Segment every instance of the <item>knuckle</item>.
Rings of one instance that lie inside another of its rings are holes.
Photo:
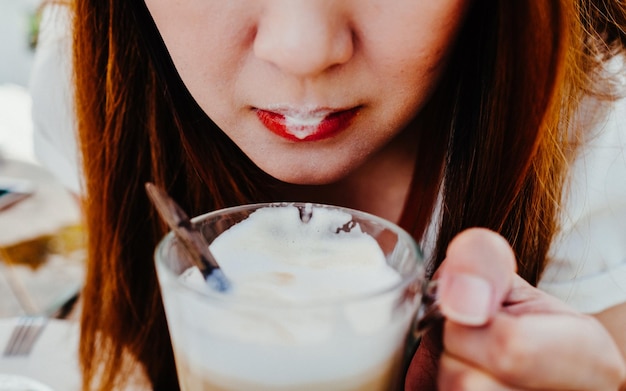
[[[533,375],[533,363],[537,361],[538,354],[541,354],[527,339],[523,330],[512,323],[505,328],[498,329],[495,333],[495,343],[491,344],[487,349],[487,361],[495,376],[507,383],[517,383]]]
[[[444,356],[441,360],[438,378],[438,387],[439,391],[461,391],[468,390],[472,382],[472,376],[468,368],[460,365],[451,359]]]
[[[453,359],[448,359],[447,361],[445,357],[442,359],[438,383],[439,391],[505,391],[511,390],[497,381],[488,374],[477,368],[462,363]]]

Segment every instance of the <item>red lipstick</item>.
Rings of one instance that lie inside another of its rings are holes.
[[[305,113],[290,114],[294,111],[290,109],[290,113],[270,110],[256,109],[255,111],[259,119],[264,126],[274,133],[282,137],[291,141],[316,141],[332,137],[346,129],[358,113],[358,107],[353,109],[336,111],[324,110],[318,110]]]

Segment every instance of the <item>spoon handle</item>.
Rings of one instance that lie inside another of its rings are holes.
[[[229,289],[230,285],[211,252],[208,245],[201,232],[192,225],[188,216],[182,208],[163,190],[148,181],[145,186],[150,199],[163,219],[181,242],[193,262],[198,268],[203,275],[208,284],[218,291],[225,291]]]

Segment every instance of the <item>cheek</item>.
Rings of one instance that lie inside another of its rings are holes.
[[[176,68],[186,86],[199,101],[204,101],[207,88],[202,87],[209,85],[218,90],[224,88],[225,80],[233,80],[233,76],[241,66],[241,61],[252,37],[254,26],[250,21],[250,7],[243,9],[243,1],[227,2],[214,0],[192,1],[173,7],[169,1],[159,0],[147,0],[146,3],[163,39]]]
[[[467,8],[468,2],[464,0],[456,0],[452,1],[440,0],[430,5],[410,6],[404,5],[406,9],[410,9],[414,12],[404,12],[400,9],[395,10],[395,18],[379,22],[375,36],[372,41],[380,53],[376,56],[387,62],[387,68],[396,70],[400,78],[420,79],[425,83],[440,73],[445,64],[445,60],[464,18]]]
[[[401,35],[401,39],[387,38],[388,45],[384,46],[385,54],[378,57],[386,59],[386,63],[382,64],[381,68],[389,70],[385,76],[389,80],[393,80],[393,84],[396,89],[396,95],[403,97],[398,104],[405,112],[409,111],[414,115],[431,95],[444,71],[459,28],[462,23],[464,7],[460,9],[452,8],[434,15],[420,23],[413,22],[412,28],[404,30]]]

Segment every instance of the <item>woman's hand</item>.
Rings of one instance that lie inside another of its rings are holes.
[[[610,334],[594,317],[580,314],[556,299],[529,285],[515,273],[515,261],[513,253],[507,242],[497,234],[484,229],[472,229],[463,232],[450,243],[446,258],[436,276],[439,281],[439,297],[441,309],[446,317],[443,330],[443,351],[438,362],[437,386],[439,390],[564,390],[617,391],[626,381],[626,365]],[[412,362],[407,378],[407,389],[421,389],[428,384],[428,373],[429,359],[436,356],[436,343],[427,337]]]

